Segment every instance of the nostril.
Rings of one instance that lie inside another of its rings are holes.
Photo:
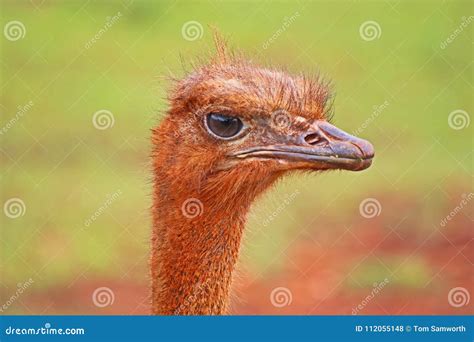
[[[311,145],[315,145],[325,141],[325,139],[321,137],[318,133],[311,133],[307,135],[306,135],[304,139],[307,143]]]

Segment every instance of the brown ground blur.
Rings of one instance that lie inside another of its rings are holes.
[[[457,308],[448,303],[448,293],[454,287],[464,287],[470,293],[474,293],[472,265],[474,261],[474,248],[471,223],[467,216],[459,214],[452,225],[421,233],[416,227],[421,221],[412,217],[404,221],[404,230],[396,229],[389,231],[381,228],[384,223],[380,216],[371,220],[355,217],[353,226],[344,232],[324,233],[318,234],[316,229],[312,236],[301,235],[286,253],[288,262],[279,273],[268,276],[260,276],[241,270],[235,284],[232,309],[232,314],[350,314],[373,290],[373,284],[360,284],[356,279],[368,277],[359,277],[358,273],[380,270],[380,263],[386,271],[374,276],[380,284],[387,276],[388,282],[358,313],[363,315],[376,314],[473,314],[472,302]],[[124,314],[129,315],[148,314],[149,308],[145,275],[147,271],[144,262],[134,272],[121,279],[79,279],[70,287],[55,288],[46,292],[28,293],[20,299],[26,312],[33,314]],[[113,305],[102,308],[96,307],[90,298],[95,288],[106,286],[113,290],[115,297]],[[283,307],[273,307],[270,298],[272,290],[280,286],[291,290],[291,303]],[[405,200],[400,199],[391,203],[401,213],[420,209],[415,207],[408,208]],[[402,278],[417,278],[413,283],[405,283]],[[367,267],[367,261],[377,263],[376,267]],[[387,265],[386,260],[397,260]]]

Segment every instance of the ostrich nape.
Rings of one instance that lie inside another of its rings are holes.
[[[328,122],[331,111],[331,93],[328,84],[319,77],[294,76],[279,70],[257,66],[240,55],[230,52],[223,40],[216,37],[217,53],[209,62],[196,68],[185,78],[177,80],[169,94],[169,108],[164,118],[152,133],[154,186],[152,251],[151,255],[152,309],[154,314],[222,314],[226,312],[234,268],[238,256],[246,215],[252,202],[284,174],[296,170],[319,171],[338,169],[357,171],[369,168],[375,151],[370,143],[347,133]]]

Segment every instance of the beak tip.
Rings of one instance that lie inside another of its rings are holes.
[[[371,159],[374,157],[375,151],[374,153],[374,148],[372,144],[366,140],[361,139],[359,138],[355,138],[357,139],[353,139],[353,141],[349,141],[353,146],[357,148],[358,152],[357,154],[360,154],[361,159]]]

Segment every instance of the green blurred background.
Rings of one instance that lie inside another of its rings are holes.
[[[374,166],[362,173],[335,172],[319,175],[287,178],[253,207],[245,241],[236,286],[235,313],[347,313],[371,291],[372,284],[389,277],[390,283],[362,313],[419,313],[426,309],[433,313],[472,312],[472,303],[456,309],[446,299],[451,288],[462,287],[472,294],[472,202],[463,207],[444,228],[440,223],[472,189],[472,125],[469,121],[473,110],[473,3],[469,1],[260,1],[208,1],[68,1],[1,1],[1,23],[4,30],[1,40],[1,205],[16,197],[25,204],[19,217],[1,214],[0,304],[10,301],[6,313],[147,313],[147,266],[150,229],[150,128],[157,124],[166,110],[166,83],[159,77],[170,73],[184,75],[183,66],[212,51],[212,24],[229,37],[232,45],[246,52],[257,63],[284,67],[293,72],[320,71],[334,82],[336,93],[334,123],[371,141],[377,150]],[[94,290],[102,285],[113,289],[116,301],[104,309],[94,306],[90,298]],[[282,309],[270,304],[270,292],[279,285],[291,290],[293,302]],[[365,198],[375,198],[380,205],[379,215],[371,219],[361,216],[359,206]],[[92,116],[102,109],[113,114],[113,126],[97,130]],[[16,40],[6,29],[10,21],[22,22],[24,36]],[[360,29],[366,22],[375,22],[375,37]],[[11,301],[19,286],[31,278],[34,283]]]

